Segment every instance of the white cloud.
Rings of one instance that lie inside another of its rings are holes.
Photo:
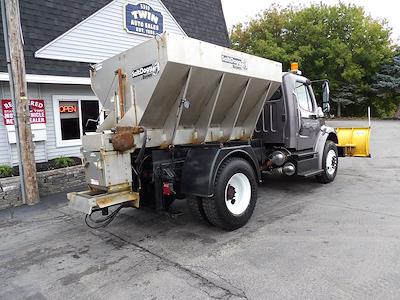
[[[300,2],[291,0],[269,1],[271,0],[249,0],[245,1],[241,0],[222,0],[225,16],[227,23],[228,29],[232,28],[233,25],[239,22],[245,22],[264,10],[274,3],[278,3],[285,8],[288,4],[301,5],[309,5],[312,3],[318,3],[321,1],[304,0]],[[345,3],[350,3],[364,7],[365,11],[374,18],[384,18],[389,21],[389,25],[393,30],[393,40],[398,41],[400,36],[400,20],[398,13],[400,6],[399,2],[391,0],[382,0],[378,1],[374,0],[341,0]],[[340,2],[336,0],[322,0],[321,3],[334,4]]]

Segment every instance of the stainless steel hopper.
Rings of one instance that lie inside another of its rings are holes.
[[[280,85],[282,80],[282,67],[281,63],[261,58],[186,37],[165,33],[94,66],[91,75],[93,90],[109,115],[97,131],[101,133],[119,127],[143,127],[147,128],[148,147],[194,144],[209,142],[221,142],[251,139],[258,119],[266,101],[271,97]],[[143,134],[135,137],[136,145],[142,145]],[[118,76],[118,71],[124,75],[123,79]]]

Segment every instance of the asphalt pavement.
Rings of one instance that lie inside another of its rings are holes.
[[[0,299],[220,299],[400,299],[400,121],[374,121],[371,145],[372,159],[351,158],[341,159],[336,182],[324,186],[311,179],[297,179],[281,177],[268,177],[260,187],[258,203],[251,221],[243,228],[234,232],[226,232],[196,221],[187,214],[174,219],[145,210],[124,210],[110,226],[103,230],[92,230],[85,226],[83,216],[69,209],[64,194],[47,197],[37,206],[0,211]],[[365,126],[365,121],[332,122],[334,126]],[[185,202],[176,203],[176,209],[186,211]]]

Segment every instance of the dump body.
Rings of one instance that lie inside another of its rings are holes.
[[[166,33],[94,66],[91,76],[93,89],[109,116],[99,128],[99,133],[118,127],[143,127],[147,129],[148,139],[147,147],[193,144],[208,142],[239,140],[250,140],[258,119],[266,101],[273,95],[282,82],[282,67],[280,63],[246,54],[186,37]],[[124,75],[123,89],[121,94],[117,72],[119,69]],[[139,148],[141,144],[137,135],[134,139]]]

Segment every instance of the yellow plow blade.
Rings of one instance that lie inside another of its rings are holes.
[[[370,143],[371,127],[360,127],[358,128],[336,128],[336,130],[339,142],[337,146],[341,156],[360,157],[371,157],[370,150]]]

